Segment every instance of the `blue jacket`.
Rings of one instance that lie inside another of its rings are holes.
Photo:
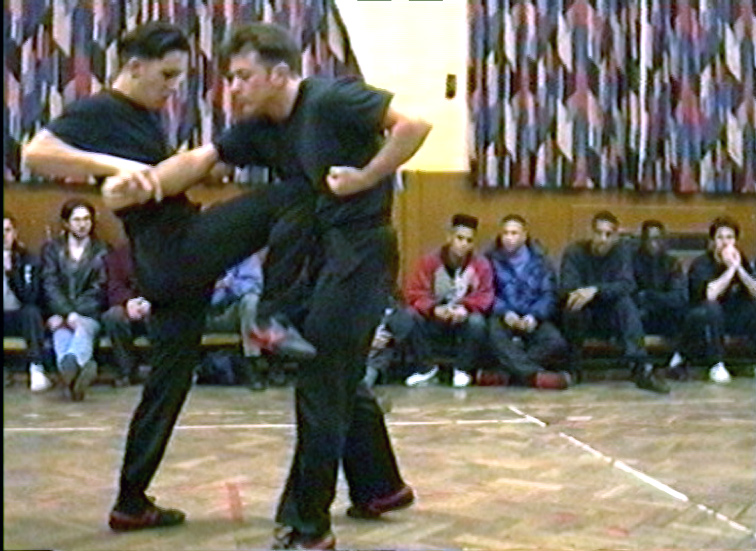
[[[219,286],[214,289],[210,304],[215,307],[226,307],[238,301],[245,295],[251,293],[260,295],[262,293],[263,283],[263,278],[262,265],[258,254],[254,254],[249,257],[227,271],[221,279],[224,280],[227,286]]]
[[[526,245],[530,252],[530,257],[519,278],[505,253],[499,244],[497,239],[496,245],[486,253],[494,269],[494,279],[495,299],[492,312],[493,316],[504,316],[509,310],[520,316],[532,315],[539,321],[550,320],[556,312],[557,291],[555,272],[548,260],[539,247],[532,244]]]

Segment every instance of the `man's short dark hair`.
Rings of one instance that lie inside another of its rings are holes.
[[[739,238],[740,232],[740,227],[738,223],[733,219],[726,216],[722,216],[714,219],[709,228],[709,237],[713,240],[719,228],[725,227],[732,229],[735,235],[736,239]]]
[[[17,226],[17,222],[15,218],[12,214],[7,211],[4,211],[4,220],[9,220],[14,228],[18,227]]]
[[[72,215],[73,211],[77,208],[82,207],[88,210],[92,220],[92,229],[91,233],[94,233],[96,213],[95,207],[87,200],[80,198],[71,198],[62,205],[60,212],[61,221],[68,222]]]
[[[521,215],[517,214],[508,214],[501,219],[500,225],[504,225],[510,222],[516,222],[520,224],[523,228],[527,228],[527,223],[525,219]]]
[[[122,36],[118,44],[118,53],[121,66],[134,57],[151,60],[160,59],[170,52],[177,51],[190,52],[189,42],[182,30],[178,27],[170,23],[153,21],[140,25]]]
[[[461,226],[469,228],[475,231],[477,230],[479,222],[478,218],[467,214],[460,213],[453,215],[451,225],[453,228],[456,227]]]
[[[234,28],[230,37],[222,49],[222,62],[225,67],[229,58],[249,50],[257,52],[261,61],[271,67],[281,63],[286,63],[294,74],[301,75],[301,48],[290,32],[283,27],[274,24],[264,23],[252,23]]]
[[[592,220],[592,228],[595,228],[599,221],[603,221],[608,222],[612,224],[617,228],[619,227],[619,221],[616,216],[612,213],[606,210],[599,212],[595,214]]]
[[[665,233],[665,225],[661,221],[653,219],[643,221],[641,228],[641,238],[646,238],[651,228],[656,228],[660,230],[660,232]]]

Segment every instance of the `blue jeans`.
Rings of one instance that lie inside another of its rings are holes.
[[[95,319],[83,316],[79,316],[81,321],[75,331],[64,325],[52,332],[53,346],[58,366],[64,356],[71,354],[75,356],[78,365],[82,366],[93,358],[94,340],[100,329],[100,323]]]

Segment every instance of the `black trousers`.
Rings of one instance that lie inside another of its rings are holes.
[[[522,383],[529,383],[529,379],[537,372],[545,368],[555,368],[564,367],[568,349],[567,343],[555,325],[547,321],[541,322],[532,333],[517,332],[504,325],[500,317],[490,317],[489,322],[489,343],[491,351],[503,371],[513,376]],[[514,337],[519,337],[522,341],[522,347],[513,341]]]
[[[686,312],[684,308],[671,308],[660,306],[660,307],[645,309],[640,309],[641,318],[645,334],[652,335],[661,335],[673,338],[678,338],[682,330]]]
[[[644,332],[639,310],[630,296],[622,296],[614,300],[605,300],[599,296],[579,311],[574,312],[563,310],[562,315],[562,321],[564,334],[572,348],[573,362],[579,363],[582,344],[588,337],[593,336],[604,338],[617,338],[621,344],[626,360],[634,364],[646,361],[647,355],[643,345]]]
[[[301,323],[306,310],[305,306],[311,291],[311,272],[316,259],[315,248],[317,246],[316,231],[313,215],[315,206],[313,197],[304,196],[298,203],[287,206],[271,230],[268,242],[268,249],[263,265],[263,289],[258,306],[258,319],[266,319],[276,315],[282,315],[290,321]]]
[[[26,342],[28,351],[27,356],[30,362],[42,365],[44,357],[44,344],[45,328],[42,313],[38,306],[31,304],[23,304],[19,310],[13,311],[4,311],[4,316],[3,333],[7,335],[14,335],[21,336]]]
[[[390,226],[358,230],[329,230],[322,238],[321,244],[324,264],[317,277],[309,310],[304,326],[304,335],[318,350],[317,358],[301,364],[295,393],[297,428],[297,441],[291,470],[277,509],[276,522],[288,525],[305,534],[320,535],[330,528],[330,508],[335,496],[339,464],[343,464],[352,502],[358,504],[396,492],[404,485],[390,443],[382,412],[372,393],[363,383],[366,357],[374,331],[380,320],[392,287],[390,272],[396,254],[396,237]]]
[[[101,321],[103,330],[111,342],[113,358],[117,368],[119,377],[129,377],[136,374],[137,359],[133,344],[134,339],[138,336],[148,335],[148,325],[146,320],[134,321],[128,318],[125,306],[118,305],[110,307],[102,316]]]
[[[756,300],[733,300],[724,304],[717,302],[704,302],[690,310],[684,324],[681,347],[684,355],[690,358],[703,360],[708,366],[724,360],[725,355],[724,342],[724,335],[736,335],[748,337],[752,347],[756,347]]]
[[[152,345],[152,369],[143,389],[141,400],[134,413],[129,428],[120,480],[120,491],[115,508],[127,512],[144,504],[144,493],[156,471],[163,456],[175,423],[192,383],[193,370],[200,360],[199,346],[205,323],[206,310],[215,280],[228,269],[266,245],[271,229],[280,215],[311,191],[306,183],[293,182],[276,186],[263,187],[201,211],[178,227],[162,228],[151,234],[142,233],[131,241],[138,281],[143,294],[152,304],[149,334]]]

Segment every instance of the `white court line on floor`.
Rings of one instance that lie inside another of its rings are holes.
[[[746,533],[756,538],[756,532],[703,504],[691,501],[689,497],[652,477],[638,470],[631,467],[624,462],[611,457],[603,453],[584,442],[566,433],[558,431],[557,435],[597,458],[651,486],[677,500],[695,505],[698,509],[738,530]],[[388,426],[431,426],[505,424],[516,424],[531,423],[543,428],[548,428],[547,423],[525,412],[516,406],[508,405],[507,409],[521,417],[513,419],[474,420],[457,420],[389,422]],[[122,427],[4,427],[3,434],[38,433],[83,432],[97,432],[120,431]],[[197,425],[177,425],[174,430],[261,429],[295,429],[295,423],[260,423],[258,424],[219,424]]]
[[[733,528],[746,533],[756,539],[756,532],[703,504],[694,502],[686,495],[674,489],[660,481],[628,465],[624,462],[607,455],[576,438],[558,430],[557,434],[574,445],[616,468],[631,475],[645,483],[680,501],[693,504],[700,510],[726,523]],[[544,428],[548,426],[545,422],[524,412],[518,408],[511,405],[507,408],[525,419]]]

